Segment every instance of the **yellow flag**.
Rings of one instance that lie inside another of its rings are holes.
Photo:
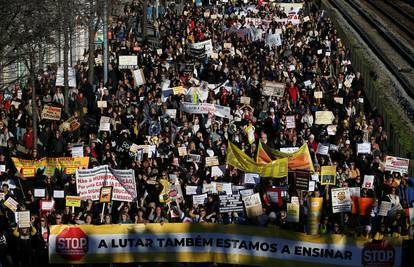
[[[235,145],[229,141],[226,159],[226,163],[244,172],[258,173],[261,177],[267,177],[280,178],[288,176],[288,159],[284,158],[272,161],[270,163],[262,164],[256,163],[253,159],[248,156]]]

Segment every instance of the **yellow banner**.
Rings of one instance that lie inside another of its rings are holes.
[[[306,143],[299,148],[300,149],[293,153],[285,153],[278,150],[273,149],[270,147],[260,142],[258,148],[257,156],[256,161],[258,163],[268,163],[271,161],[271,157],[275,159],[288,158],[288,170],[306,170],[314,172],[313,163],[309,151],[308,146]]]
[[[12,160],[17,170],[17,171],[21,173],[23,178],[27,178],[34,177],[36,172],[40,168],[45,168],[45,175],[53,175],[56,169],[63,169],[65,172],[65,174],[74,174],[76,171],[76,169],[83,168],[87,168],[89,164],[89,157],[79,157],[73,158],[69,157],[51,158],[43,158],[39,160],[26,160],[13,157]]]
[[[258,173],[261,177],[267,177],[280,178],[288,176],[288,158],[284,158],[272,161],[266,164],[262,164],[256,163],[253,159],[248,156],[235,145],[229,141],[226,159],[226,163],[244,172],[254,173]]]
[[[167,224],[92,225],[55,225],[50,227],[49,246],[49,263],[55,264],[129,263],[136,262],[209,262],[270,267],[278,266],[378,266],[386,260],[388,266],[401,266],[401,239],[384,240],[382,244],[374,244],[369,241],[357,240],[345,235],[330,235],[325,237],[311,236],[305,234],[286,231],[271,227],[268,228],[236,225],[171,223]],[[374,255],[386,255],[385,259]]]

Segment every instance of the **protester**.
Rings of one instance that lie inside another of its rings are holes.
[[[229,3],[198,8],[188,0],[181,14],[172,6],[165,6],[158,19],[159,41],[154,47],[148,40],[138,41],[141,27],[138,12],[142,7],[138,1],[130,1],[125,7],[123,15],[114,19],[108,30],[110,37],[109,80],[104,84],[100,67],[95,69],[95,84],[88,83],[86,61],[75,64],[77,88],[71,88],[70,97],[65,99],[60,86],[55,86],[57,67],[50,66],[40,72],[36,83],[36,92],[43,92],[36,102],[39,116],[37,151],[33,145],[34,136],[30,100],[31,89],[28,83],[21,96],[12,92],[5,95],[1,103],[0,164],[3,199],[14,198],[19,204],[18,211],[22,211],[24,206],[41,220],[29,228],[19,228],[10,209],[1,204],[1,218],[5,225],[0,230],[1,264],[7,254],[25,266],[45,266],[50,225],[69,224],[137,224],[179,222],[196,223],[247,224],[309,233],[308,219],[312,199],[321,197],[323,201],[320,222],[316,229],[320,235],[348,234],[370,240],[393,236],[412,238],[410,220],[414,200],[413,181],[404,169],[391,171],[386,166],[386,156],[390,156],[383,120],[364,95],[362,76],[353,69],[349,50],[344,45],[330,19],[313,1],[305,1],[301,11],[283,10],[278,4],[251,1],[247,4]],[[19,168],[12,159],[37,160],[44,158],[72,157],[74,152],[89,160],[84,169],[107,165],[114,169],[134,171],[136,197],[130,201],[114,201],[104,205],[93,199],[82,199],[82,206],[67,207],[64,200],[54,192],[63,190],[64,197],[80,195],[74,170],[42,166],[34,169],[32,177],[27,169]],[[234,144],[243,154],[244,159],[251,158],[255,162],[268,163],[281,158],[298,156],[302,166],[292,170],[292,161],[288,161],[289,173],[283,177],[249,176],[249,172],[238,169],[226,156],[236,151],[229,144]],[[238,195],[245,205],[245,211],[225,210],[220,199],[221,195]],[[335,212],[334,193],[337,188],[350,192],[347,211]],[[126,55],[136,55],[140,71],[121,68],[119,58]],[[69,113],[61,112],[57,120],[51,119],[57,112],[44,116],[45,104],[63,109],[65,101],[69,101]],[[251,205],[260,207],[253,212],[248,210],[246,198],[256,194],[260,197]],[[9,247],[14,243],[26,257],[17,259]],[[301,216],[293,219],[289,207],[296,207]],[[381,214],[382,202],[390,202],[390,209]],[[304,177],[306,183],[302,189],[297,186],[298,177]],[[333,172],[324,175],[324,167],[333,167]],[[54,203],[50,209],[40,209],[46,203]],[[38,195],[36,189],[45,189],[45,196]],[[96,49],[96,57],[102,56],[102,49]],[[205,112],[196,110],[213,106]],[[201,47],[196,44],[209,41]]]

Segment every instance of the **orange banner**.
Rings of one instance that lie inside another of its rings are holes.
[[[370,214],[372,206],[375,200],[373,199],[375,198],[364,198],[360,197],[358,200],[358,207],[359,213],[361,216],[365,216]]]

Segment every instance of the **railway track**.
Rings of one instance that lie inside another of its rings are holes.
[[[362,5],[358,2],[353,0],[329,0],[332,6],[336,8],[367,44],[370,48],[385,65],[401,84],[408,96],[414,99],[414,74],[413,70],[414,64],[414,55],[410,46],[412,42],[404,42],[391,31],[389,26],[383,24],[381,20],[376,17],[373,13],[368,11],[366,7]]]
[[[410,43],[414,43],[414,17],[409,13],[404,10],[397,5],[396,5],[394,1],[374,0],[368,0],[364,2],[371,4],[369,5],[372,7],[387,20],[391,22],[390,24],[394,24],[395,26],[393,29],[397,32],[401,32],[404,34],[400,34]]]

